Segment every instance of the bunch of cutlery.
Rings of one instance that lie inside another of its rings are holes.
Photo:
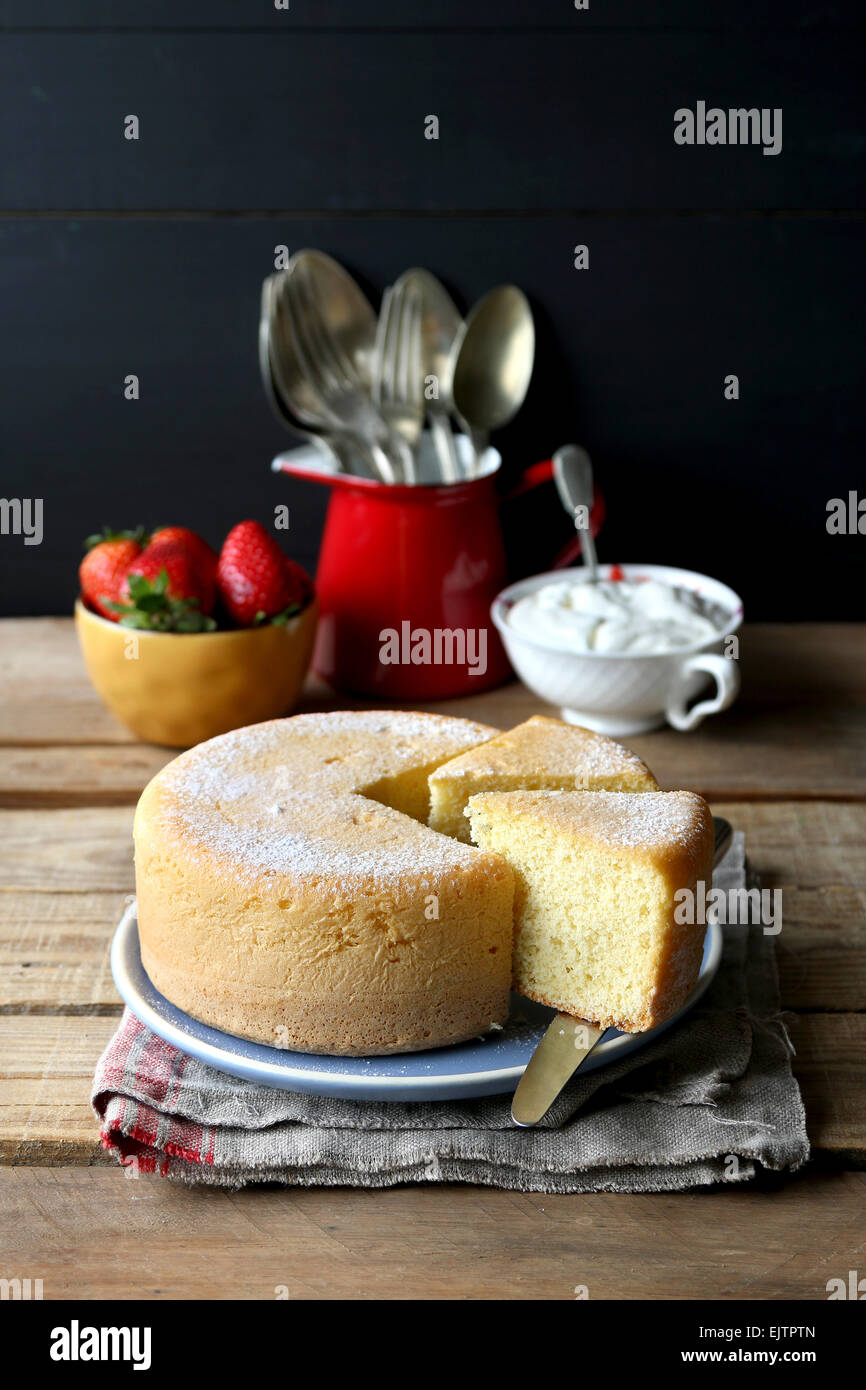
[[[384,291],[379,317],[357,283],[336,261],[318,250],[302,250],[263,283],[259,339],[260,371],[267,396],[276,417],[292,431],[315,442],[339,469],[390,484],[420,483],[419,454],[425,441],[431,445],[424,455],[434,460],[422,481],[452,484],[479,475],[491,432],[507,424],[522,406],[531,380],[535,349],[534,323],[528,300],[516,286],[500,286],[481,298],[464,321],[441,282],[425,269],[410,269]]]

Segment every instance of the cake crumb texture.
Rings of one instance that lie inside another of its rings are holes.
[[[470,798],[467,810],[475,843],[509,862],[515,877],[514,986],[521,994],[602,1027],[614,1026],[626,1032],[641,1032],[655,1026],[683,1005],[699,974],[706,925],[676,922],[676,894],[712,879],[714,835],[711,811],[701,797],[689,792],[603,792],[514,791],[481,793]]]

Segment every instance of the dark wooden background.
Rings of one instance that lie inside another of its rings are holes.
[[[743,592],[751,618],[862,618],[866,537],[826,534],[827,499],[866,487],[863,393],[864,111],[862,3],[812,0],[592,0],[586,14],[560,0],[293,0],[287,13],[262,0],[164,0],[120,7],[115,0],[0,0],[0,496],[45,498],[45,540],[39,548],[0,535],[0,613],[67,612],[83,536],[102,523],[187,522],[218,542],[232,521],[290,502],[292,553],[312,567],[327,497],[316,487],[270,476],[269,458],[290,441],[270,416],[257,376],[258,290],[278,244],[319,246],[344,260],[374,296],[408,264],[429,265],[466,305],[493,284],[513,279],[529,293],[539,322],[539,363],[524,413],[500,438],[507,479],[569,438],[590,447],[610,515],[600,546],[603,558],[682,564],[711,571]],[[701,99],[719,106],[783,107],[784,151],[773,159],[756,148],[680,148],[673,143],[673,110]],[[565,523],[548,495],[520,512],[517,565],[536,568],[560,544]],[[123,139],[123,118],[134,112],[142,125],[138,143]],[[590,246],[590,270],[573,270],[574,244]],[[740,376],[741,400],[723,399],[725,374]],[[123,378],[139,375],[141,400],[124,401]],[[424,140],[424,117],[440,118],[441,140]]]

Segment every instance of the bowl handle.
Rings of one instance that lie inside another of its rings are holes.
[[[726,709],[733,703],[739,691],[741,682],[738,664],[735,660],[714,653],[702,652],[686,658],[681,664],[669,695],[666,707],[666,717],[673,727],[681,731],[689,731],[695,728],[709,715]],[[717,690],[713,696],[688,708],[686,703],[690,685],[690,677],[696,672],[706,672],[714,678]]]

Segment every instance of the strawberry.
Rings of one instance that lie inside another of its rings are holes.
[[[101,615],[118,622],[118,614],[107,605],[118,600],[127,571],[141,553],[143,544],[147,539],[140,527],[136,532],[113,532],[107,527],[104,532],[90,537],[86,543],[87,552],[79,568],[79,577],[82,595],[86,602]]]
[[[207,614],[212,612],[216,595],[216,574],[218,558],[215,552],[203,538],[188,528],[177,526],[162,527],[154,532],[146,553],[155,554],[165,546],[170,548],[172,555],[181,552],[188,558],[194,569],[195,578],[192,591],[199,599],[201,611]]]
[[[151,535],[151,544],[157,544],[170,543],[184,546],[197,556],[212,558],[215,563],[218,557],[212,548],[200,535],[189,528],[174,525],[157,528]]]
[[[196,563],[200,565],[206,574],[213,570],[214,581],[217,574],[217,553],[197,531],[190,531],[186,525],[160,525],[150,538],[150,545],[178,545],[185,549]]]
[[[313,584],[305,570],[294,561],[286,557],[285,561],[286,571],[295,587],[295,595],[292,600],[293,604],[297,604],[299,608],[306,606],[313,594]]]
[[[286,557],[279,545],[257,521],[247,520],[232,528],[225,540],[219,558],[217,573],[218,590],[226,611],[238,626],[252,626],[265,621],[284,622],[302,607],[311,594],[311,585],[304,571]]]
[[[128,570],[125,583],[121,589],[121,600],[130,598],[130,582],[134,575],[153,583],[164,569],[167,574],[166,592],[172,598],[180,600],[196,598],[200,601],[201,597],[197,590],[197,578],[195,564],[183,547],[168,544],[160,546],[148,546],[135,560]]]
[[[152,543],[131,563],[121,587],[120,600],[109,605],[123,626],[159,631],[190,632],[213,631],[217,625],[207,612],[214,602],[214,583],[202,578],[200,567],[184,544],[164,540],[159,544]]]

